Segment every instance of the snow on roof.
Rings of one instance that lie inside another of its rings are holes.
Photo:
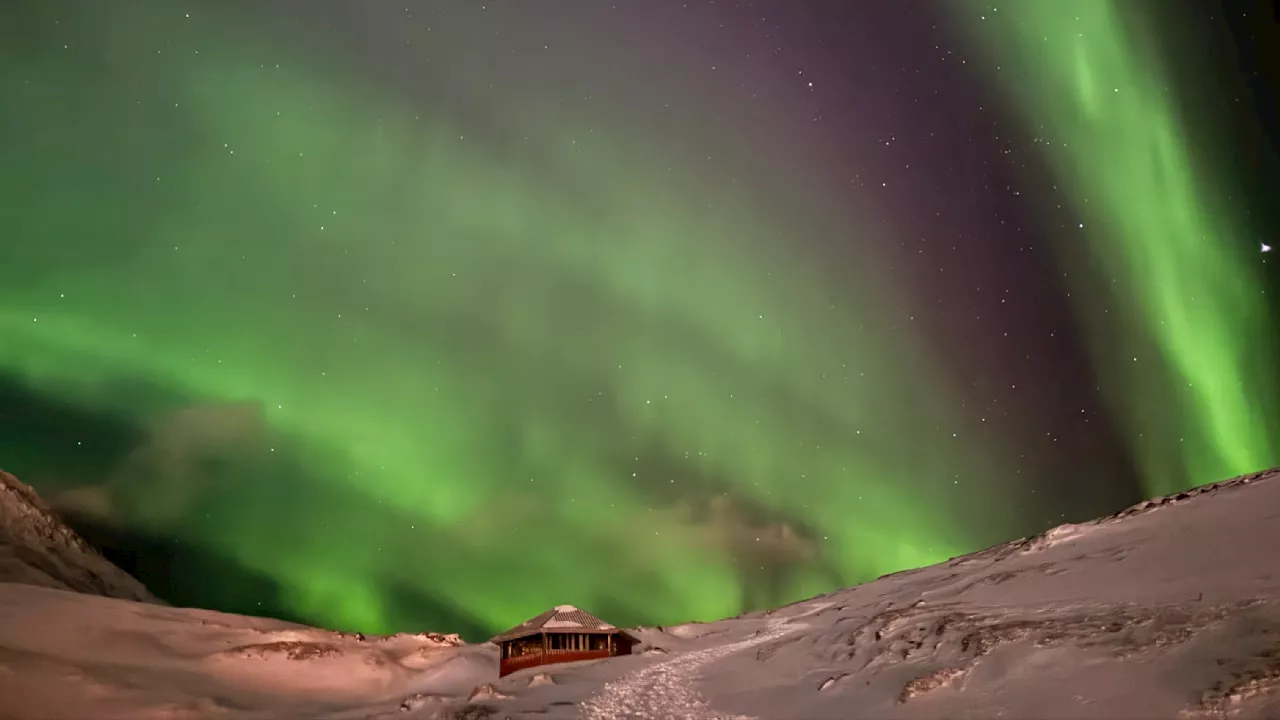
[[[615,626],[571,605],[559,605],[538,615],[492,638],[491,642],[500,642],[548,631],[573,632],[613,632],[618,630]]]

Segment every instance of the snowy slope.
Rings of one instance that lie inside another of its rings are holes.
[[[494,718],[584,719],[651,718],[818,720],[829,718],[1280,718],[1280,472],[1271,471],[1143,505],[1092,523],[1064,526],[1044,534],[772,611],[711,623],[636,630],[648,651],[628,657],[522,671],[497,681],[496,649],[433,634],[364,638],[265,620],[92,597],[30,586],[0,584],[0,718]]]
[[[7,473],[0,471],[0,582],[26,584],[103,596],[148,602],[159,602],[137,580],[113,565],[92,548],[58,518],[31,488]]]
[[[420,634],[373,637],[326,631],[278,621],[102,598],[28,586],[0,584],[0,718],[67,718],[105,720],[112,718],[268,718],[315,717],[380,701],[399,703],[416,692],[453,696],[470,691],[480,678],[496,676],[497,662],[488,649],[465,648],[456,636]]]

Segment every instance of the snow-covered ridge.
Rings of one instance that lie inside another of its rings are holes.
[[[141,583],[109,562],[72,530],[45,504],[34,490],[6,472],[0,470],[0,582],[27,584],[101,596],[146,602],[159,602]]]

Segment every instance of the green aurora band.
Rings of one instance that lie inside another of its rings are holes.
[[[315,623],[374,632],[423,628],[385,592],[392,584],[441,599],[494,630],[564,601],[657,622],[716,618],[743,610],[742,566],[781,557],[788,568],[774,603],[956,555],[1010,531],[999,506],[982,505],[989,535],[960,527],[956,519],[977,504],[953,478],[1006,478],[984,443],[957,436],[947,384],[923,340],[889,312],[900,292],[867,261],[862,278],[782,250],[782,238],[863,228],[844,201],[814,201],[801,167],[773,166],[788,196],[705,176],[697,161],[622,123],[625,111],[603,108],[592,118],[560,116],[555,95],[487,109],[487,116],[517,125],[520,143],[485,141],[445,106],[430,115],[406,109],[375,83],[306,52],[252,47],[230,15],[219,29],[205,18],[199,32],[132,2],[62,24],[75,62],[32,51],[6,62],[5,206],[0,219],[7,282],[0,289],[0,369],[41,393],[151,427],[152,437],[105,478],[114,521],[208,548],[283,584],[288,604]],[[129,95],[130,82],[167,90],[173,102],[143,102]],[[684,121],[689,136],[724,134],[694,109]],[[61,478],[66,489],[98,478]]]
[[[63,489],[101,485],[109,501],[91,506],[115,523],[200,546],[281,583],[288,606],[314,623],[371,632],[438,628],[395,595],[432,598],[494,631],[565,601],[596,610],[619,622],[709,619],[944,559],[1014,533],[1013,507],[990,500],[1014,474],[1001,463],[1008,440],[962,429],[941,355],[898,309],[910,291],[879,270],[875,249],[893,241],[880,209],[861,211],[812,182],[803,151],[755,160],[769,118],[742,118],[732,183],[687,150],[732,133],[705,112],[705,88],[679,88],[669,127],[629,122],[630,109],[603,104],[587,115],[567,90],[495,91],[425,112],[320,51],[253,44],[248,18],[192,19],[139,2],[62,21],[67,49],[27,48],[0,66],[10,108],[0,141],[6,202],[0,211],[0,248],[0,371],[40,393],[139,427],[138,447],[100,477],[46,478]],[[1006,69],[998,76],[1051,146],[1050,161],[1085,219],[1091,263],[1065,256],[1107,393],[1128,425],[1151,494],[1277,464],[1278,419],[1265,413],[1269,328],[1245,254],[1199,238],[1242,232],[1223,198],[1195,181],[1185,137],[1154,64],[1138,53],[1112,3],[1025,3],[967,17]],[[866,259],[853,271],[787,245],[846,236],[853,227]],[[486,87],[496,78],[461,60],[449,70],[451,88]],[[1117,322],[1101,298],[1120,289],[1139,314]],[[745,578],[772,567],[773,591],[764,598],[744,593]],[[441,34],[439,57],[462,57],[471,39]]]
[[[1075,281],[1081,319],[1094,338],[1095,360],[1105,393],[1131,434],[1134,451],[1151,496],[1280,464],[1280,420],[1275,413],[1276,319],[1270,317],[1256,266],[1248,262],[1255,228],[1246,227],[1239,207],[1233,207],[1228,188],[1192,151],[1193,142],[1158,56],[1135,29],[1154,17],[1133,17],[1140,5],[1119,0],[1082,0],[1075,2],[966,3],[965,25],[974,29],[1001,84],[1045,142],[1051,166],[1083,219],[1092,267],[1071,256],[1062,258]],[[1108,317],[1107,305],[1134,309],[1133,316]]]

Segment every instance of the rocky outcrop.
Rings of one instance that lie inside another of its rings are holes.
[[[108,561],[63,522],[61,518],[43,502],[35,490],[8,473],[0,471],[0,582],[32,585],[114,598],[155,603],[161,603],[141,583]]]

